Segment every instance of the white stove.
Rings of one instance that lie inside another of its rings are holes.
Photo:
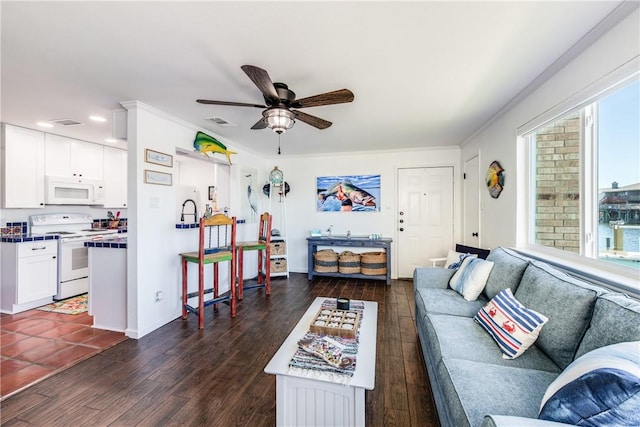
[[[43,214],[29,216],[30,231],[32,235],[59,234],[58,255],[58,286],[57,293],[54,299],[58,300],[88,292],[88,249],[84,245],[85,241],[99,240],[108,234],[118,233],[113,229],[92,229],[93,220],[90,215],[82,214]]]

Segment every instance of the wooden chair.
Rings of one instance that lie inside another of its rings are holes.
[[[236,217],[228,217],[223,214],[217,214],[209,218],[201,218],[199,222],[199,250],[195,252],[181,253],[182,275],[182,318],[186,320],[188,311],[198,315],[199,330],[204,328],[204,307],[213,304],[216,310],[219,302],[228,301],[230,305],[231,317],[235,317],[236,311],[235,285],[236,281],[235,267],[236,241]],[[218,276],[219,263],[229,261],[230,291],[221,296],[219,295]],[[198,288],[197,292],[188,293],[187,280],[187,269],[188,263],[198,263]],[[213,264],[213,287],[205,290],[204,277],[204,268],[205,264]],[[188,299],[198,297],[197,308],[188,304]],[[213,298],[205,301],[205,294],[213,293]]]
[[[238,299],[243,300],[243,291],[258,288],[265,288],[266,295],[270,295],[270,246],[272,222],[272,216],[268,213],[263,213],[260,217],[260,223],[257,241],[238,242],[236,246],[238,267]],[[244,258],[244,251],[258,250],[258,269],[257,282],[244,286],[243,270]],[[263,270],[263,263],[264,265],[264,273]]]

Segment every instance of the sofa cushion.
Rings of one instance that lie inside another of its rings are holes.
[[[482,294],[476,301],[466,301],[455,291],[451,289],[436,289],[422,288],[416,290],[415,294],[416,304],[421,306],[424,313],[448,314],[458,316],[473,317],[478,311],[487,301]]]
[[[523,354],[537,340],[540,330],[549,319],[543,315],[522,305],[512,294],[511,289],[507,288],[497,295],[483,307],[479,311],[474,318],[489,334],[498,345],[503,353],[503,358],[514,359]]]
[[[444,358],[439,364],[437,373],[446,400],[449,404],[450,412],[455,426],[480,426],[486,414],[505,414],[533,418],[537,417],[540,401],[549,384],[557,377],[556,373],[489,364],[474,361],[448,358]]]
[[[549,320],[542,330],[535,345],[543,350],[557,365],[564,369],[573,359],[579,344],[587,328],[597,296],[602,290],[571,277],[546,264],[532,261],[526,269],[515,295],[518,300],[528,308],[544,314]]]
[[[488,261],[478,258],[466,257],[449,282],[451,288],[455,290],[468,301],[472,301],[476,300],[484,288],[488,277],[493,266],[493,262]]]
[[[416,268],[414,271],[413,279],[415,289],[424,288],[439,288],[444,289],[448,288],[449,281],[455,272],[456,271],[442,268]]]
[[[529,260],[515,252],[505,248],[500,247],[493,249],[486,260],[495,262],[487,281],[484,292],[488,299],[492,298],[504,289],[509,288],[515,293],[525,270],[529,264]]]
[[[549,372],[560,373],[561,369],[543,352],[535,347],[531,347],[527,352],[517,359],[510,360],[502,358],[502,353],[493,340],[472,318],[439,314],[428,314],[422,321],[426,339],[431,356],[437,360],[444,358],[452,358],[468,360],[498,365],[548,371]]]
[[[579,347],[575,357],[579,357],[588,352],[597,348],[621,342],[632,341],[640,341],[640,301],[617,293],[603,294],[596,302],[589,327]]]
[[[640,421],[640,341],[614,344],[594,350],[573,361],[548,388],[542,400],[539,418],[543,419],[585,426],[601,426],[605,425],[628,426],[637,426]]]

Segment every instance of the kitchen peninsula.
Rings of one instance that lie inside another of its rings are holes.
[[[124,332],[127,326],[127,236],[119,233],[118,237],[112,237],[101,240],[84,242],[88,248],[89,280],[89,288],[88,311],[94,318],[93,328]]]

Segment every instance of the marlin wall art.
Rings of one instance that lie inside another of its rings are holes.
[[[348,176],[339,176],[317,177],[317,194],[316,211],[380,211],[380,175],[350,175]]]
[[[202,153],[207,156],[207,152],[216,153],[220,153],[226,155],[229,165],[232,165],[230,155],[233,154],[238,154],[235,152],[227,150],[226,146],[216,139],[202,132],[198,131],[195,138],[194,143],[194,147],[197,151]]]

